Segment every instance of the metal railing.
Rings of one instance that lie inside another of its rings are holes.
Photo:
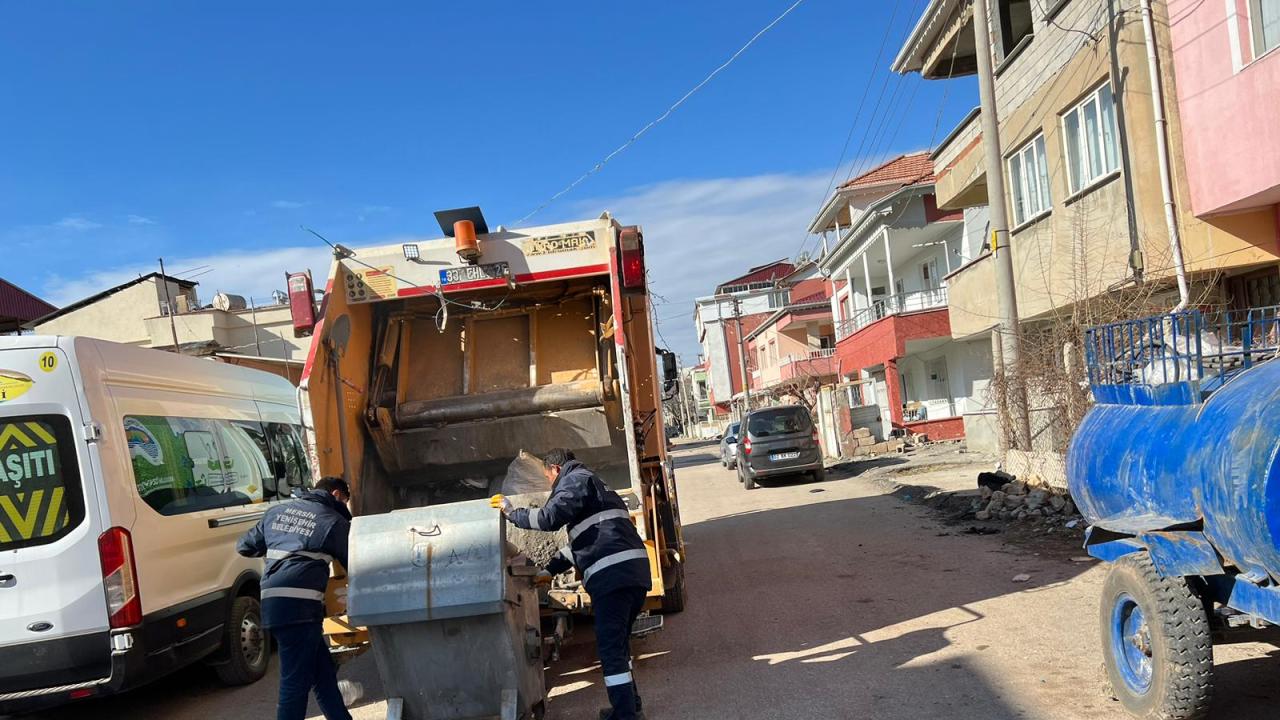
[[[1193,310],[1101,325],[1086,330],[1084,350],[1087,378],[1099,402],[1135,404],[1155,404],[1197,402],[1218,388],[1233,375],[1258,363],[1276,357],[1280,349],[1280,306],[1205,313]]]
[[[835,348],[825,348],[823,349],[811,350],[804,354],[789,354],[785,356],[779,361],[779,365],[786,365],[795,362],[828,358],[834,356]]]
[[[837,324],[836,330],[837,341],[843,340],[864,328],[886,317],[902,313],[926,310],[947,306],[947,291],[945,287],[902,293],[875,299],[870,306],[859,310],[851,317]]]

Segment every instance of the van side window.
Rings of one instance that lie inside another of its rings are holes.
[[[124,425],[136,487],[141,498],[161,515],[174,515],[259,502],[263,499],[263,481],[267,476],[267,459],[251,432],[255,423],[238,427],[229,421],[192,418],[149,416],[125,416]]]
[[[295,489],[306,489],[311,487],[310,469],[298,426],[282,423],[266,423],[265,426],[270,445],[270,458],[274,485],[266,499],[287,499]]]
[[[82,487],[78,469],[76,446],[69,418],[58,415],[19,415],[0,417],[0,552],[44,544],[57,540],[79,525],[85,518]]]

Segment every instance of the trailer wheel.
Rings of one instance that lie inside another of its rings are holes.
[[[1100,616],[1106,670],[1114,695],[1130,714],[1149,720],[1195,720],[1208,714],[1212,692],[1212,642],[1208,618],[1204,604],[1184,578],[1159,576],[1147,555],[1128,556],[1114,564],[1104,584]]]
[[[229,686],[247,685],[255,682],[265,675],[271,655],[269,636],[261,625],[261,613],[259,601],[255,597],[241,596],[233,599],[223,639],[227,660],[213,666],[220,681]]]
[[[666,614],[675,614],[685,611],[685,571],[683,562],[674,563],[672,574],[672,581],[662,599],[661,613]]]

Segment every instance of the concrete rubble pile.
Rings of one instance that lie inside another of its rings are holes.
[[[873,435],[870,429],[864,427],[860,427],[853,430],[851,440],[851,448],[853,456],[875,455],[894,452],[902,452],[907,446],[906,440],[899,438],[892,438],[886,441],[878,442]]]
[[[1075,504],[1068,495],[1045,488],[1029,486],[1026,482],[1014,480],[995,489],[986,485],[980,487],[980,497],[975,499],[971,505],[976,520],[1053,520],[1058,519],[1067,520],[1078,516]]]

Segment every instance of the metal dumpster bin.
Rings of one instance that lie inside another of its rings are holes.
[[[389,699],[388,717],[409,720],[460,720],[540,718],[545,694],[538,596],[530,578],[534,569],[526,566],[507,542],[503,518],[483,500],[401,510],[384,514],[355,517],[351,528],[348,609],[352,622],[369,628],[377,666]]]

